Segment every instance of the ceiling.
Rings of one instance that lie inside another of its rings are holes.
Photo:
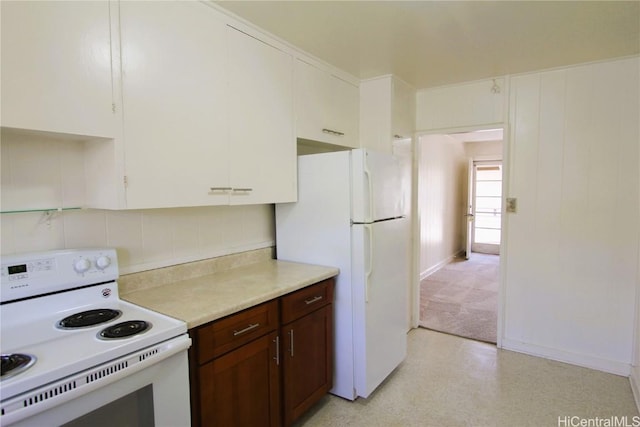
[[[636,54],[640,53],[640,1],[216,1],[219,5],[309,53],[361,79],[365,79],[386,74],[394,74],[418,89],[511,74]]]

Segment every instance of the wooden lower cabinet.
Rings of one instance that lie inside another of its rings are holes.
[[[280,426],[280,404],[279,369],[275,359],[276,355],[277,333],[273,332],[238,348],[199,367],[199,377],[206,380],[200,383],[200,406],[201,426]]]
[[[193,344],[189,351],[191,395],[192,426],[225,426],[270,427],[289,426],[323,397],[332,388],[333,368],[333,311],[332,307],[334,279],[328,279],[282,297],[190,330]]]
[[[283,401],[284,425],[289,426],[315,404],[332,388],[333,370],[332,305],[327,305],[297,320],[282,327],[282,334],[285,350],[282,357],[284,366],[283,373]]]

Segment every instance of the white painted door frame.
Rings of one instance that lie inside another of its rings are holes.
[[[411,199],[413,221],[412,226],[413,245],[412,258],[412,273],[415,277],[410,279],[415,287],[411,293],[413,297],[411,315],[411,326],[415,328],[419,326],[420,300],[420,272],[421,232],[420,228],[421,222],[421,211],[418,201],[419,188],[420,152],[420,137],[426,135],[445,135],[449,134],[499,128],[503,128],[502,175],[502,190],[503,198],[509,194],[509,187],[508,183],[510,171],[509,164],[510,146],[510,133],[507,116],[503,122],[484,126],[478,126],[422,131],[418,131],[414,134],[413,141],[412,201]],[[506,233],[507,229],[506,224],[508,215],[502,215],[501,222],[502,237],[500,247],[500,264],[497,319],[497,347],[502,349],[502,340],[504,328],[505,296],[506,284],[505,280],[506,274],[507,240]]]
[[[474,191],[475,185],[474,162],[473,158],[468,158],[467,179],[468,184],[467,187],[466,226],[466,235],[465,258],[469,260],[473,244],[474,226]]]

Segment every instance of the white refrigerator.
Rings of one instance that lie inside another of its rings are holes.
[[[404,198],[400,175],[400,165],[393,156],[361,149],[356,150],[298,156],[298,202],[276,205],[276,250],[278,259],[339,267],[340,272],[337,278],[334,305],[334,334],[335,338],[334,379],[332,394],[351,400],[361,397],[367,398],[406,357],[408,324],[409,240],[409,222],[405,215]]]

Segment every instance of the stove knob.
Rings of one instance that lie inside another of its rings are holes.
[[[89,259],[85,258],[81,258],[77,260],[74,263],[73,267],[76,272],[81,274],[87,272],[91,267],[91,262]]]
[[[96,261],[96,267],[101,270],[105,269],[111,265],[111,260],[108,256],[104,255],[99,257],[98,257]]]

